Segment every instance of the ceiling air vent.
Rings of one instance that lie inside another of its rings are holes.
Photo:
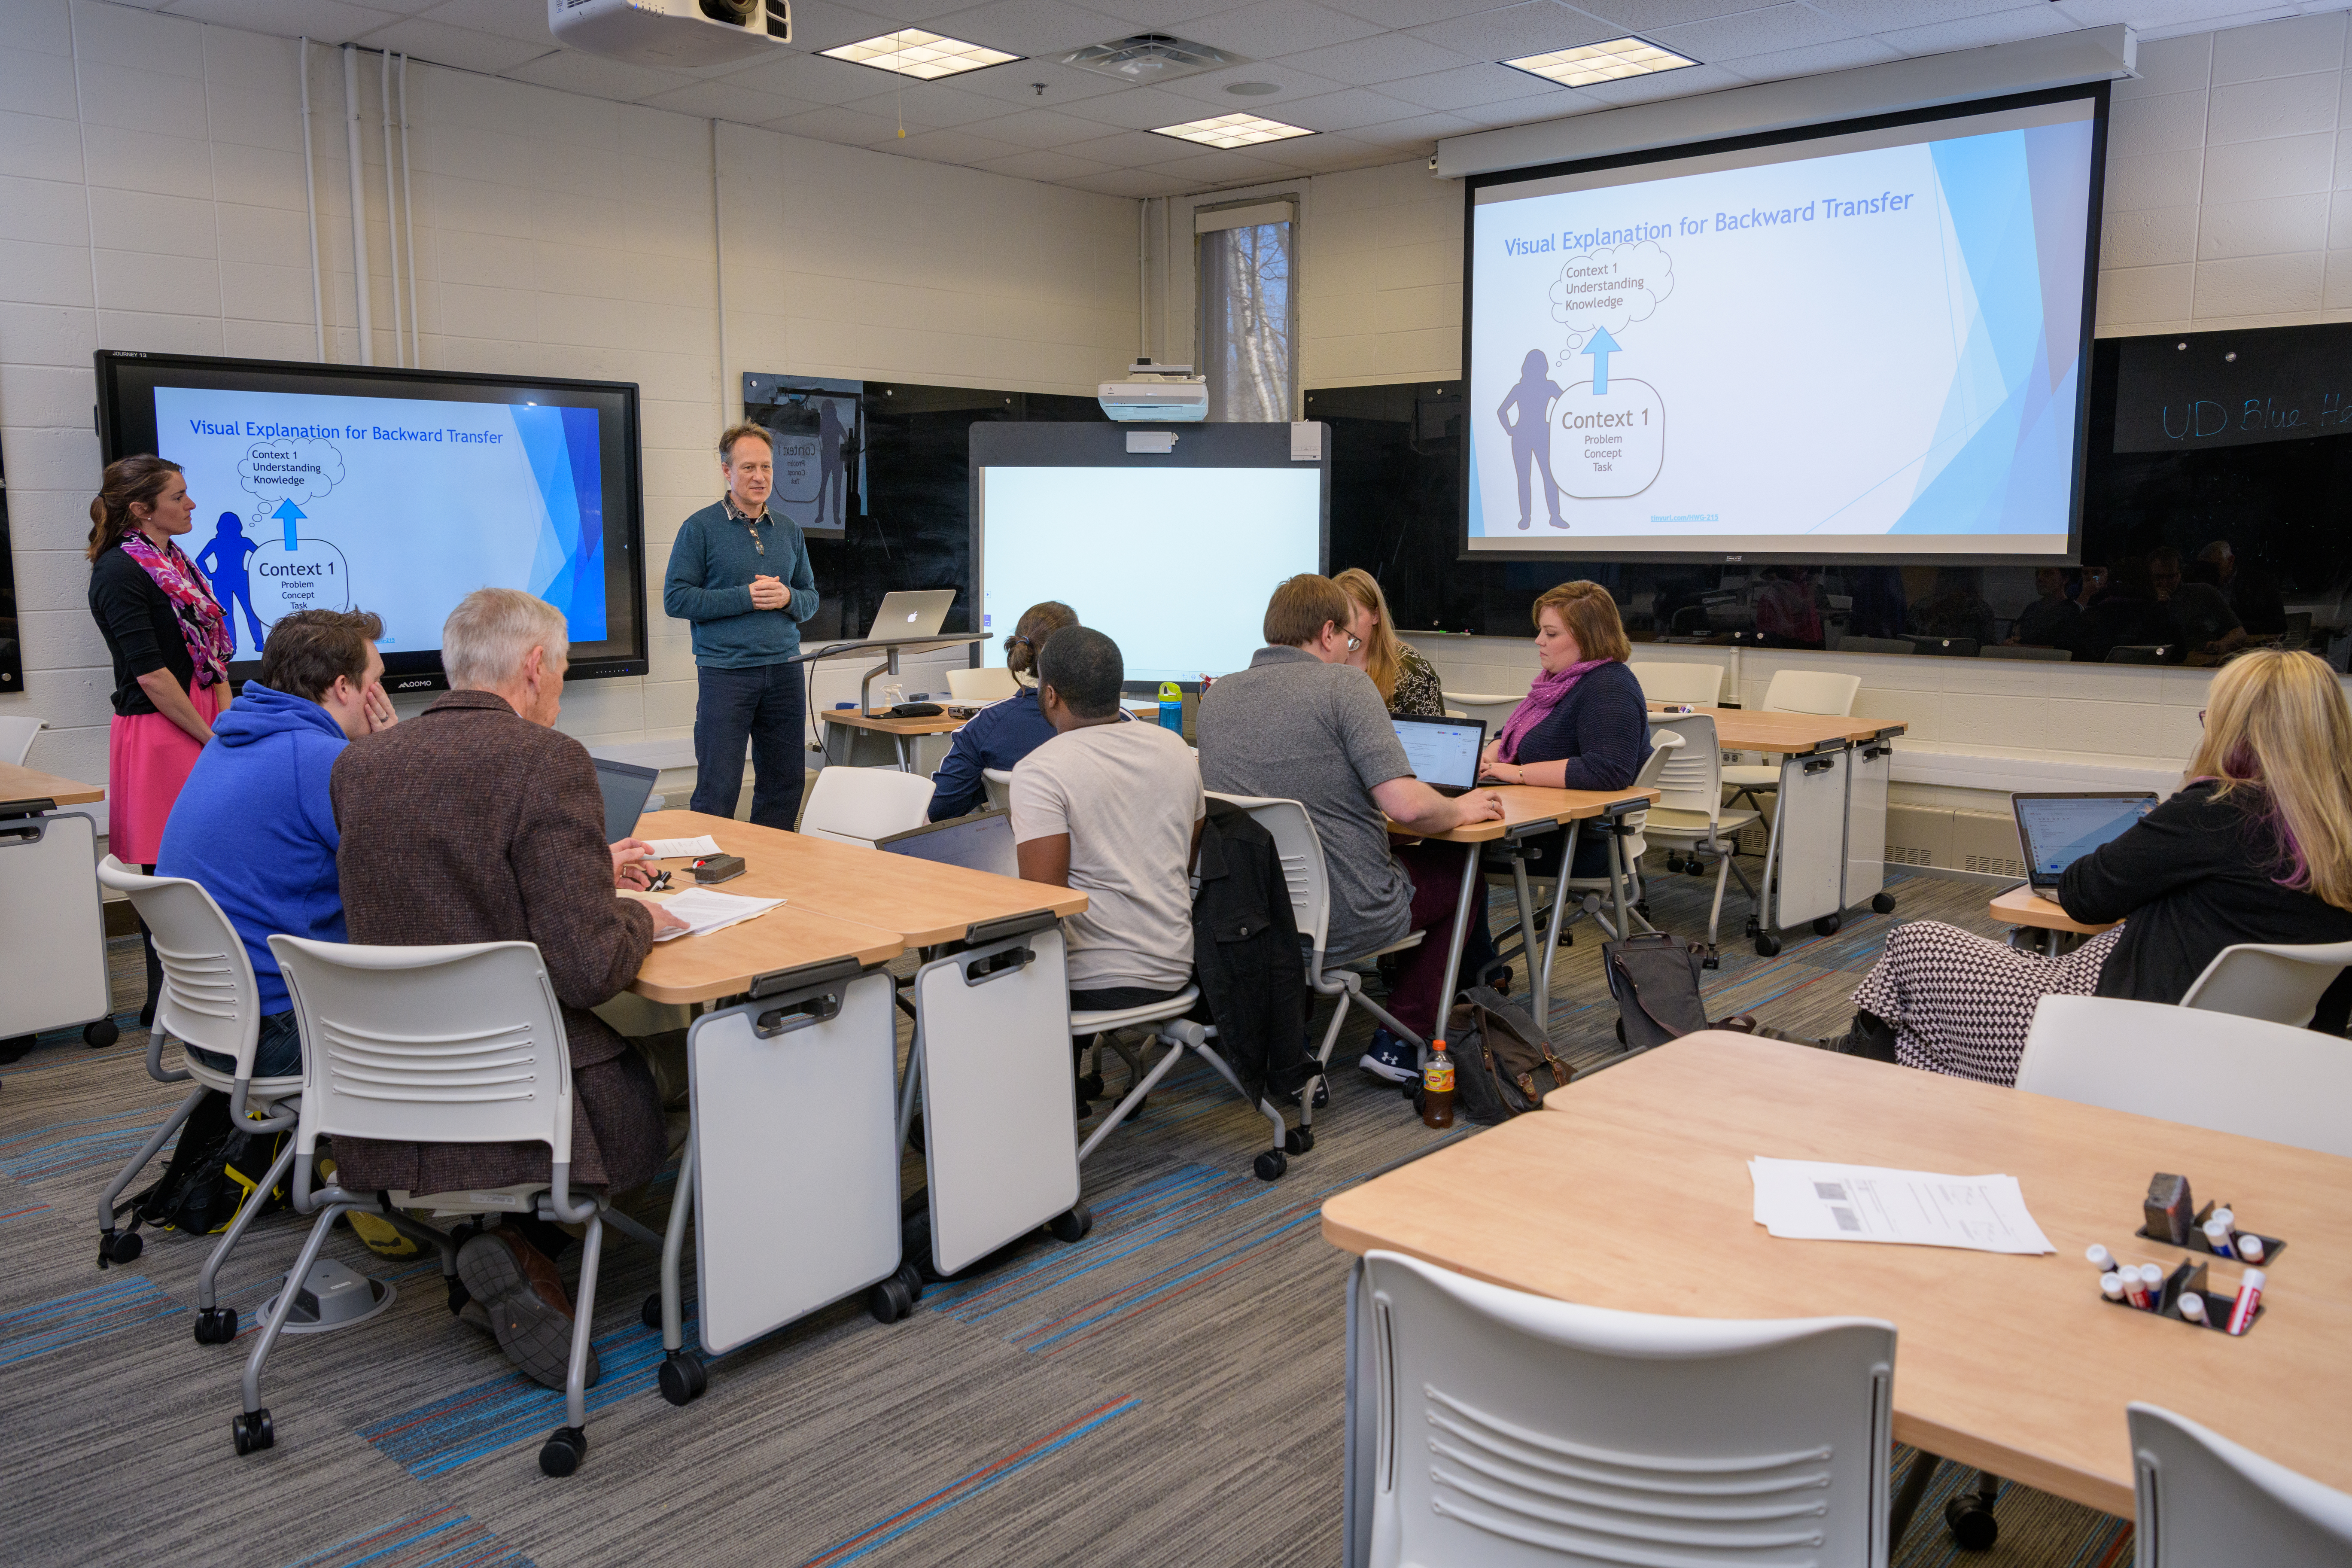
[[[1090,46],[1063,57],[1063,64],[1134,83],[1153,83],[1244,61],[1243,58],[1201,44],[1162,34],[1148,33]]]

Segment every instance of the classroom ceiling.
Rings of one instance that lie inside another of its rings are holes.
[[[1425,155],[1440,137],[2120,22],[2133,24],[2144,39],[2345,6],[2347,0],[2307,0],[2262,6],[2239,0],[793,0],[793,42],[764,59],[692,71],[649,68],[556,47],[542,0],[167,0],[158,9],[236,27],[403,51],[418,59],[595,96],[1129,197],[1194,194]],[[912,25],[1025,58],[939,81],[919,81],[814,53]],[[1621,37],[1632,32],[1702,63],[1692,68],[1583,88],[1557,87],[1497,61]],[[1245,61],[1145,87],[1059,64],[1070,51],[1150,30],[1211,46]],[[1211,149],[1152,133],[1152,128],[1240,111],[1271,117],[1318,133],[1238,151]]]

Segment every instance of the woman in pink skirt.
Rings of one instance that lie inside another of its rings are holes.
[[[152,872],[170,812],[204,744],[212,738],[212,721],[229,703],[227,663],[234,650],[233,636],[206,580],[173,540],[192,530],[194,508],[177,464],[146,454],[110,463],[90,510],[89,604],[113,660],[114,690],[109,760],[110,851],[120,860]],[[162,978],[151,940],[146,952],[148,992],[141,1024],[151,1025]]]

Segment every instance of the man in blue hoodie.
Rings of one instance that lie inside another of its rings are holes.
[[[383,666],[375,646],[383,622],[371,612],[313,610],[280,618],[267,635],[259,678],[247,682],[230,710],[215,723],[215,740],[203,750],[168,819],[155,874],[190,879],[210,892],[238,933],[251,957],[263,1016],[253,1073],[256,1079],[299,1075],[299,1041],[288,992],[267,938],[278,932],[336,942],[347,941],[337,861],[340,837],[330,795],[331,768],[350,740],[393,726],[396,719],[380,683]],[[196,1051],[205,1065],[232,1072],[235,1063],[218,1053]]]

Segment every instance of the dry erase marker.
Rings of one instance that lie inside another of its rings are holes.
[[[2234,1213],[2232,1208],[2227,1205],[2221,1205],[2216,1207],[2208,1217],[2208,1224],[2218,1223],[2234,1229]]]
[[[2111,1270],[2102,1275],[2100,1282],[2103,1293],[2108,1300],[2122,1302],[2126,1298],[2125,1285],[2119,1273]]]
[[[2203,1231],[2209,1247],[2215,1258],[2232,1258],[2237,1256],[2231,1246],[2231,1232],[2229,1225],[2218,1216],[2206,1223]]]
[[[2259,1264],[2263,1262],[2267,1251],[2260,1236],[2247,1233],[2233,1236],[2233,1244],[2239,1258],[2244,1262],[2250,1264]]]
[[[2120,1271],[2121,1282],[2129,1303],[2135,1308],[2145,1309],[2148,1307],[2149,1300],[2141,1272],[2136,1266],[2126,1266]]]
[[[2249,1268],[2244,1272],[2228,1320],[2227,1331],[2233,1336],[2243,1335],[2259,1306],[2266,1278],[2263,1270]]]
[[[2194,1290],[2184,1290],[2176,1304],[2181,1319],[2194,1324],[2203,1325],[2207,1321],[2205,1302],[2201,1295]]]
[[[2085,1256],[2087,1260],[2105,1274],[2114,1271],[2116,1266],[2114,1258],[2106,1247],[2100,1244],[2092,1244],[2086,1250]]]

